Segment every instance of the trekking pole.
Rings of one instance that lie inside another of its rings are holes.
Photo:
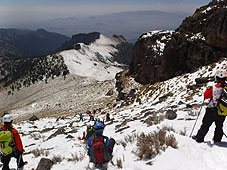
[[[223,131],[224,136],[227,138],[227,136]]]
[[[19,159],[17,165],[17,170],[19,169],[19,165],[21,160],[22,154],[20,154]]]
[[[195,122],[189,137],[191,137],[196,124],[199,116],[201,112],[203,104],[205,100],[204,98],[203,101],[199,111]]]

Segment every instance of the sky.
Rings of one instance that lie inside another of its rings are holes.
[[[194,12],[196,8],[208,4],[211,0],[156,0],[0,0],[0,27],[7,27],[7,24],[17,22],[38,22],[51,19],[58,18],[63,18],[79,16],[79,17],[83,16],[100,15],[112,13],[117,12],[127,11],[150,10],[173,11],[181,11],[190,13]]]

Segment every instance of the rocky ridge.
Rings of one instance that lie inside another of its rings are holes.
[[[40,56],[44,56],[52,53],[58,48],[66,41],[70,38],[63,35],[51,32],[49,32],[43,29],[38,29],[35,31],[28,30],[10,29],[0,29],[0,63],[1,65],[1,60],[12,60],[20,58],[31,58]]]
[[[171,78],[186,72],[193,72],[201,66],[209,64],[219,60],[221,58],[227,58],[227,38],[227,1],[212,0],[209,4],[198,9],[195,12],[192,16],[186,18],[176,30],[170,33],[166,31],[151,31],[140,36],[134,47],[133,59],[130,65],[129,74],[133,76],[136,80],[142,84],[153,83]],[[163,42],[163,45],[159,44]]]
[[[108,36],[106,36],[109,40],[107,41],[112,41],[116,43],[111,45],[111,46],[117,50],[117,52],[111,52],[112,58],[114,58],[110,61],[113,63],[116,62],[120,64],[124,64],[128,65],[130,64],[133,50],[133,45],[126,40],[123,36],[119,35],[113,35],[112,37]],[[102,34],[98,32],[94,32],[90,33],[86,33],[88,34],[82,33],[73,35],[71,39],[63,44],[57,51],[57,52],[75,49],[73,50],[83,51],[87,49],[83,49],[83,45],[88,46],[93,43],[97,40],[102,36]],[[101,54],[98,51],[97,53],[97,57],[102,58],[103,58]]]

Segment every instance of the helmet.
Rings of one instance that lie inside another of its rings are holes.
[[[3,116],[3,123],[9,123],[13,120],[13,116],[7,114]]]
[[[99,122],[97,123],[96,123],[94,127],[95,129],[95,135],[100,136],[102,136],[104,128],[104,127],[103,123]]]
[[[96,123],[94,127],[96,129],[94,130],[104,129],[104,127],[103,123],[99,122],[97,123]]]
[[[227,76],[227,72],[225,71],[218,71],[220,70],[216,71],[215,76],[215,81],[217,81],[217,79],[223,79],[224,80]]]

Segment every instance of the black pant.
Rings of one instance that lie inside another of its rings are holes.
[[[110,154],[112,154],[115,143],[116,143],[114,139],[112,138],[110,138],[108,148]]]
[[[222,138],[223,134],[223,125],[225,118],[225,116],[218,115],[217,108],[207,108],[204,116],[202,122],[202,124],[196,136],[197,140],[202,142],[203,141],[205,136],[209,130],[209,127],[213,124],[211,123],[215,122],[215,129],[214,136],[213,138],[214,142],[220,142]]]
[[[18,168],[22,168],[24,166],[24,162],[21,154],[20,154],[16,152],[12,152],[11,154],[7,155],[3,155],[1,158],[1,162],[3,163],[3,167],[2,170],[10,170],[9,165],[9,163],[12,157],[16,158],[17,160],[17,166],[19,161],[19,165]]]

